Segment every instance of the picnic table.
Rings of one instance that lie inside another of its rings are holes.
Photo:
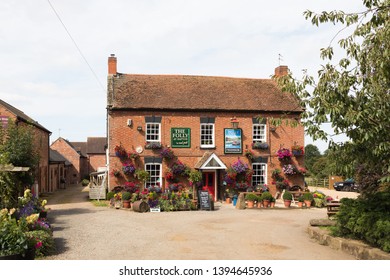
[[[341,204],[339,201],[331,201],[331,202],[327,204],[327,212],[328,218],[332,217],[332,216],[336,215],[340,208]]]

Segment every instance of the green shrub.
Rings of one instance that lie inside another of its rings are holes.
[[[131,193],[129,192],[123,192],[122,195],[122,200],[126,201],[131,199]]]
[[[44,230],[36,230],[32,231],[26,232],[26,236],[31,239],[34,239],[40,242],[42,246],[36,249],[36,256],[39,257],[46,256],[55,253],[56,249],[55,248],[55,244],[53,236],[48,232]]]
[[[314,198],[312,193],[310,192],[306,192],[301,196],[303,196],[303,200],[306,201],[312,201],[313,199]]]
[[[292,200],[292,198],[293,198],[291,193],[289,191],[285,191],[283,195],[283,200]]]
[[[107,200],[109,200],[113,198],[115,193],[111,191],[110,190],[107,194]]]
[[[247,195],[246,193],[245,200],[250,201],[256,201],[258,198],[256,194],[252,193],[248,193]]]
[[[341,206],[337,216],[337,224],[333,231],[333,235],[350,238],[359,239],[373,246],[381,249],[386,252],[390,252],[390,187],[385,191],[376,193],[366,197],[365,198],[361,197],[354,199],[345,198],[341,199]]]
[[[25,250],[27,250],[28,246],[28,241],[25,235],[23,226],[20,225],[16,220],[17,219],[12,218],[7,209],[3,209],[0,213],[0,256],[4,256],[20,254],[24,254]]]
[[[81,183],[83,187],[84,186],[87,186],[89,184],[89,180],[87,179],[83,179]]]
[[[272,194],[268,192],[264,192],[263,194],[262,192],[261,199],[264,200],[271,200],[273,198]]]

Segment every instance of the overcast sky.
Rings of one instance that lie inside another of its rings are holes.
[[[0,0],[0,98],[21,110],[51,131],[51,143],[60,136],[72,141],[86,141],[88,136],[106,136],[106,100],[107,58],[112,53],[118,57],[118,72],[140,74],[171,74],[204,75],[257,78],[269,78],[279,64],[279,53],[282,57],[281,64],[288,65],[295,76],[301,77],[302,69],[307,69],[310,74],[315,74],[320,65],[319,50],[327,45],[340,28],[331,24],[317,27],[303,18],[303,12],[308,9],[318,12],[337,9],[352,12],[363,10],[361,0],[290,0],[268,1],[256,0],[94,0]],[[326,144],[316,143],[322,151],[326,149]],[[306,144],[313,142],[307,136]]]

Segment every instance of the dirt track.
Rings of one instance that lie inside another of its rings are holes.
[[[73,186],[65,190],[61,190],[47,197],[51,210],[48,216],[54,228],[54,235],[59,253],[46,259],[77,260],[138,260],[136,259],[165,260],[181,259],[188,260],[224,260],[262,259],[277,260],[303,259],[312,260],[343,260],[354,259],[349,255],[318,244],[307,235],[306,230],[310,219],[317,218],[326,218],[326,209],[313,208],[309,209],[286,209],[281,205],[281,201],[277,202],[278,209],[255,209],[237,210],[231,204],[217,203],[215,211],[199,211],[156,213],[137,213],[132,211],[93,206],[88,200],[88,189],[80,186]],[[340,196],[346,193],[337,192]],[[346,195],[357,195],[351,192]]]

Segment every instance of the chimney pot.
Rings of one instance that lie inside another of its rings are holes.
[[[117,74],[117,57],[116,59],[115,54],[111,54],[109,58],[108,59],[108,73],[109,75],[113,75]]]

